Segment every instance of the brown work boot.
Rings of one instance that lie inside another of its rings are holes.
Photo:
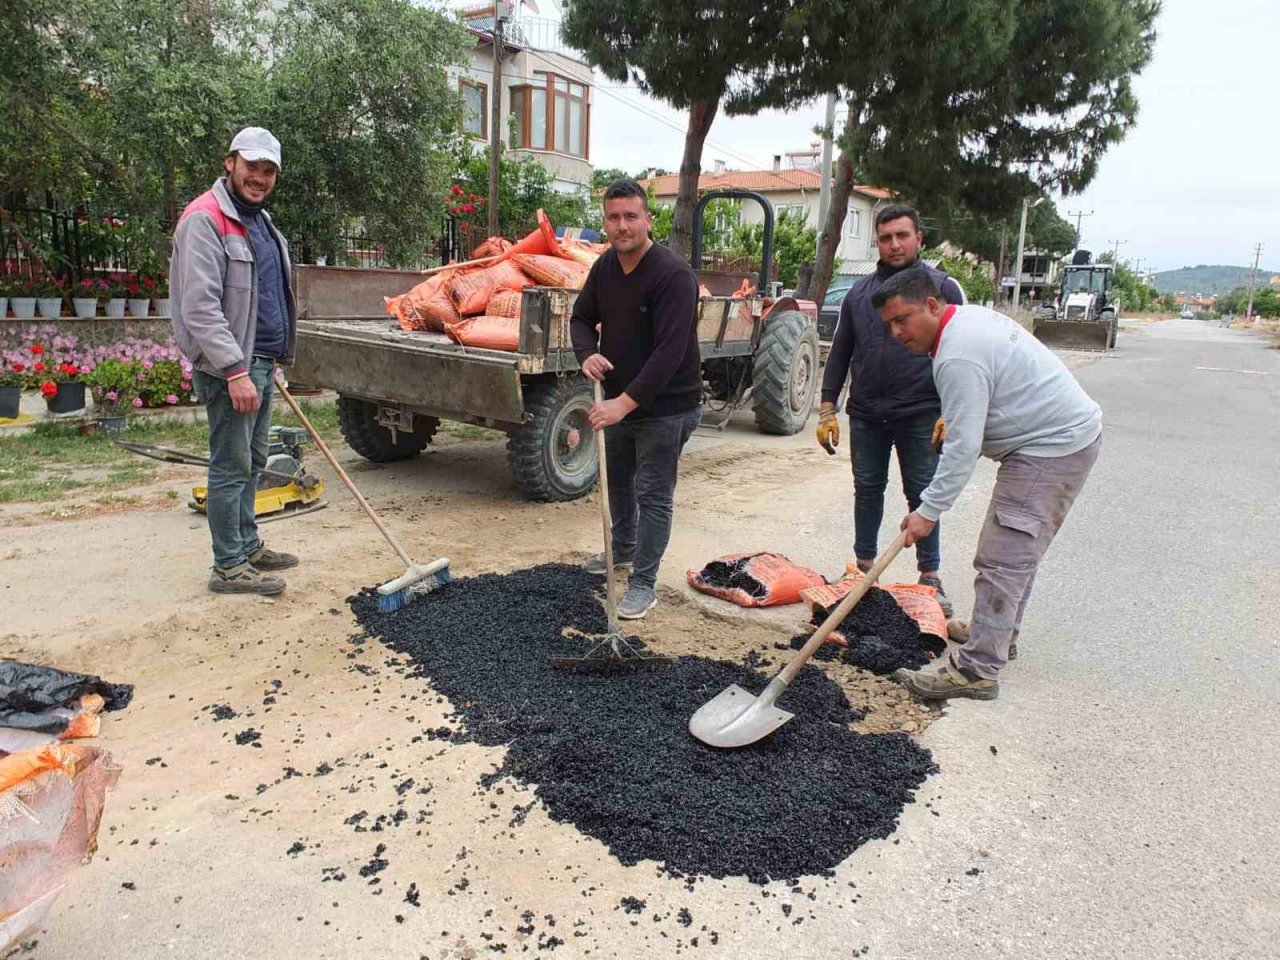
[[[968,621],[957,619],[947,620],[948,637],[953,641],[962,645],[968,642],[970,635],[970,626]],[[1017,659],[1018,655],[1017,641],[1011,641],[1007,654],[1007,660]]]
[[[287,584],[282,578],[262,573],[246,562],[225,570],[215,567],[209,581],[209,591],[224,594],[253,594],[263,596],[276,596],[285,590]]]
[[[288,569],[298,565],[299,561],[298,556],[268,549],[261,542],[258,547],[248,555],[247,559],[250,565],[260,571],[270,571]]]
[[[895,678],[920,698],[928,700],[938,700],[959,697],[983,700],[993,700],[999,697],[999,685],[997,680],[969,677],[952,664],[949,656],[945,655],[917,671],[901,669],[892,674]]]

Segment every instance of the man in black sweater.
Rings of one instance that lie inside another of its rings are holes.
[[[890,452],[896,449],[904,489],[910,511],[918,507],[920,495],[931,481],[938,461],[937,451],[941,404],[934,384],[930,357],[915,355],[893,339],[870,299],[887,278],[917,265],[931,275],[948,303],[965,304],[964,292],[953,278],[918,262],[923,238],[916,209],[903,204],[891,204],[879,210],[875,218],[876,241],[880,259],[875,272],[853,286],[843,301],[823,377],[817,439],[831,454],[840,440],[836,403],[847,377],[851,379],[847,408],[852,436],[850,448],[855,486],[855,553],[859,569],[869,570],[878,552],[878,533],[882,522]],[[936,525],[932,533],[915,544],[920,583],[934,587],[946,617],[953,612],[939,580],[940,530]]]
[[[651,223],[645,191],[628,177],[612,182],[604,192],[604,226],[611,248],[594,263],[572,311],[571,334],[575,353],[586,377],[602,382],[605,400],[590,409],[592,428],[605,431],[615,565],[632,569],[629,586],[617,610],[622,619],[641,619],[656,603],[656,575],[670,536],[678,457],[701,418],[702,377],[696,326],[698,282],[689,265],[677,254],[649,238]],[[603,554],[588,559],[586,570],[605,573]]]

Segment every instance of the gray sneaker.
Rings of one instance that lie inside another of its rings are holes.
[[[209,588],[212,592],[224,594],[254,594],[262,596],[274,596],[284,591],[287,585],[283,578],[261,573],[247,562],[226,570],[221,570],[215,567],[209,581]]]
[[[583,568],[587,573],[603,576],[606,572],[605,557],[602,553],[591,556],[584,561]],[[630,570],[633,562],[631,558],[622,559],[615,556],[614,561],[615,570],[621,569]]]
[[[939,577],[931,575],[922,575],[919,579],[919,584],[933,587],[936,592],[935,598],[941,607],[944,617],[951,618],[953,614],[953,606],[945,594]]]
[[[634,620],[643,618],[649,610],[653,608],[657,602],[656,594],[653,588],[641,585],[631,584],[618,606],[617,612],[619,619]]]
[[[247,558],[249,564],[259,571],[268,571],[288,569],[297,566],[299,562],[298,557],[291,554],[270,550],[260,543],[256,550],[250,553]]]

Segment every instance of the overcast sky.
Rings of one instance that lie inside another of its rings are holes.
[[[1059,201],[1060,211],[1095,211],[1081,222],[1084,246],[1100,253],[1119,238],[1121,259],[1142,258],[1144,268],[1167,269],[1189,264],[1251,264],[1254,243],[1263,242],[1263,265],[1280,271],[1280,5],[1274,0],[1165,0],[1153,61],[1135,83],[1142,109],[1135,129],[1103,158],[1098,176],[1084,194]],[[619,88],[600,78],[593,105],[590,148],[593,165],[637,171],[650,165],[678,169],[683,145],[684,116],[632,88]],[[787,114],[771,113],[749,118],[717,117],[703,155],[704,171],[720,158],[731,168],[768,168],[774,154],[804,149],[814,137],[811,129],[822,121],[821,103]],[[545,16],[552,2],[539,4]]]

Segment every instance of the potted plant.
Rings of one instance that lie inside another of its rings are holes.
[[[80,280],[73,289],[72,303],[75,316],[81,318],[91,318],[96,317],[99,299],[106,296],[108,289],[106,281],[97,278],[87,277]]]
[[[84,379],[92,369],[70,360],[46,363],[42,360],[37,360],[32,367],[30,383],[37,386],[45,400],[48,411],[53,414],[64,414],[82,410],[86,404],[86,385]],[[39,344],[31,348],[34,356],[44,357],[43,349]]]
[[[145,288],[149,290],[156,315],[160,317],[168,317],[170,309],[169,290],[167,276],[163,274],[144,277],[143,282]]]
[[[127,313],[129,317],[138,318],[144,318],[148,316],[150,308],[150,292],[142,283],[140,279],[132,275],[126,275],[123,279],[127,301]]]
[[[106,432],[119,433],[125,428],[127,410],[143,405],[136,391],[142,372],[141,362],[134,360],[108,359],[101,362],[82,378],[90,387],[96,406],[101,408],[102,414],[98,422],[100,428]]]
[[[47,274],[32,278],[31,288],[36,298],[37,311],[40,317],[46,319],[57,319],[61,314],[65,292],[61,282],[55,277]]]
[[[27,365],[13,355],[6,355],[0,362],[0,419],[14,419],[19,415],[22,390],[28,380]]]
[[[37,303],[34,282],[30,276],[23,276],[15,273],[11,277],[11,284],[9,296],[10,305],[16,319],[31,319],[35,317]]]
[[[106,317],[113,319],[123,319],[126,314],[127,298],[129,294],[128,285],[126,281],[126,275],[117,275],[107,280],[107,289],[105,295],[107,299],[104,310]]]

